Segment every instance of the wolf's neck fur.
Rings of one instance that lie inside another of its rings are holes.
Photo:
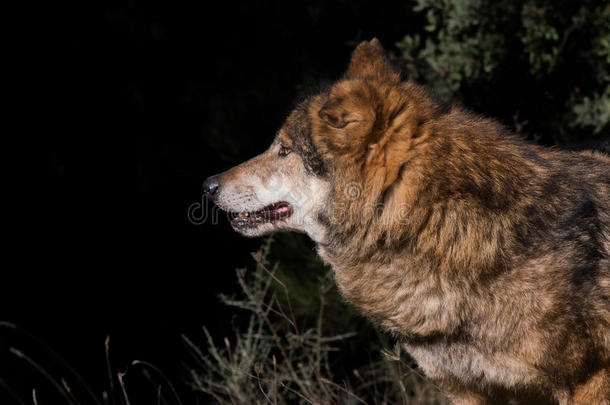
[[[481,279],[492,278],[512,265],[508,260],[519,255],[514,252],[524,248],[519,239],[519,232],[525,232],[528,225],[514,222],[511,218],[523,218],[514,211],[529,210],[531,216],[536,216],[535,199],[544,190],[545,162],[536,148],[515,137],[503,134],[503,128],[455,108],[434,126],[424,129],[429,134],[425,140],[405,151],[401,159],[394,163],[400,166],[396,180],[388,187],[355,199],[349,190],[334,189],[333,202],[340,201],[345,211],[340,218],[329,212],[329,242],[319,248],[320,256],[333,267],[338,285],[346,298],[391,331],[400,334],[430,335],[454,333],[460,326],[467,303],[462,301]],[[352,177],[351,185],[367,183],[368,179]],[[378,167],[378,176],[388,167]],[[366,192],[372,187],[365,185],[360,191]],[[479,162],[481,156],[487,156],[487,162]],[[538,173],[531,161],[536,160]]]

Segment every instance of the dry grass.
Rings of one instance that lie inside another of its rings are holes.
[[[7,359],[11,366],[7,368],[17,375],[0,375],[0,404],[39,405],[47,404],[76,405],[135,405],[145,398],[153,403],[167,405],[183,405],[182,399],[171,380],[156,366],[146,361],[134,360],[119,366],[113,364],[110,341],[108,336],[104,343],[107,379],[99,384],[91,384],[65,359],[42,340],[12,323],[0,321],[0,338],[7,338]],[[25,377],[20,391],[9,383],[20,376]],[[100,393],[92,385],[103,385],[104,389]],[[29,393],[22,387],[31,386]]]
[[[189,385],[195,390],[198,404],[436,404],[447,404],[446,400],[437,388],[423,377],[397,344],[392,344],[388,336],[377,333],[351,312],[347,304],[339,299],[333,281],[328,273],[323,277],[311,276],[316,280],[298,292],[293,279],[289,292],[287,275],[269,261],[272,239],[268,238],[258,253],[253,254],[256,264],[253,270],[237,269],[237,277],[241,291],[239,298],[222,296],[222,300],[244,316],[238,320],[234,335],[220,340],[204,329],[205,344],[201,347],[188,338],[183,337],[195,361],[190,367]],[[22,375],[31,375],[30,392],[17,392],[7,379],[0,375],[0,403],[5,399],[15,404],[128,405],[139,403],[173,404],[180,405],[184,402],[174,384],[178,378],[169,376],[151,363],[138,360],[114,364],[109,337],[104,343],[107,377],[101,392],[95,389],[64,359],[44,342],[13,324],[0,321],[0,337],[10,338],[7,356]],[[301,296],[293,309],[294,296]],[[312,294],[312,289],[319,297],[303,296]]]
[[[378,350],[375,357],[348,371],[335,362],[337,358],[346,357],[346,352],[338,357],[338,352],[345,342],[357,338],[357,333],[352,331],[340,334],[326,334],[325,322],[326,298],[334,285],[329,276],[319,279],[319,309],[309,323],[295,318],[287,285],[278,277],[277,264],[271,265],[268,260],[272,241],[269,237],[259,252],[252,254],[257,264],[253,270],[237,269],[237,277],[242,293],[240,298],[222,296],[223,303],[246,310],[247,323],[241,328],[236,328],[234,337],[225,337],[220,344],[204,329],[207,348],[203,349],[184,336],[198,364],[191,371],[194,389],[208,395],[215,403],[226,404],[447,404],[446,399],[434,385],[421,376],[397,344],[390,350]],[[347,355],[360,356],[367,351],[363,349]],[[382,346],[380,342],[369,342],[371,347]]]

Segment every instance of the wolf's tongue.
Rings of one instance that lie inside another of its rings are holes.
[[[273,211],[276,213],[281,215],[286,213],[290,211],[290,206],[286,204],[280,204],[276,207],[275,207]]]
[[[259,211],[253,212],[240,212],[231,214],[231,220],[233,224],[240,227],[244,227],[248,226],[252,227],[265,222],[273,222],[289,216],[292,212],[292,208],[288,202],[278,202],[265,207]]]
[[[278,203],[270,206],[265,209],[255,213],[262,216],[266,218],[277,218],[288,213],[290,210],[290,205],[283,203]]]
[[[284,206],[280,207],[277,211],[282,214],[286,213],[290,211],[290,207],[288,206]]]

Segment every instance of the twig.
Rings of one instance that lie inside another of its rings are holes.
[[[69,371],[69,372],[85,390],[96,405],[102,405],[98,398],[84,379],[67,361],[54,350],[40,339],[34,335],[12,323],[4,321],[0,321],[0,327],[5,327],[20,333],[41,347]]]
[[[161,384],[159,384],[157,390],[158,400],[158,404],[161,404],[161,402],[164,404],[169,404],[161,394]],[[154,386],[155,382],[152,377],[148,370],[144,369],[142,373],[147,380]]]
[[[579,28],[581,24],[580,22],[576,21],[568,28],[567,28],[562,37],[562,40],[559,46],[557,52],[557,56],[561,53],[563,49],[566,44],[569,37],[575,29]]]
[[[296,321],[291,303],[286,285],[270,271],[268,270],[266,266],[261,263],[262,269],[268,273],[272,278],[275,281],[282,287],[285,294],[286,300],[289,308],[292,321],[291,323],[295,329],[295,333],[298,335],[300,334],[297,326]]]
[[[265,398],[270,404],[274,404],[274,401],[271,400],[265,392],[263,386],[262,388],[261,380],[258,375],[258,372],[254,371],[257,373],[256,378],[259,389]]]
[[[20,358],[28,363],[48,380],[67,401],[72,404],[77,405],[70,397],[58,382],[41,366],[19,350],[13,347],[9,347],[9,352]]]
[[[123,379],[126,374],[127,374],[127,370],[124,372],[118,372],[117,375],[119,383],[121,387],[124,399],[126,403],[126,405],[130,405],[130,403],[125,384]]]
[[[358,401],[363,404],[368,405],[368,403],[358,396],[347,389],[337,384],[336,383],[325,378],[321,378],[322,382],[326,383],[338,388],[346,393],[351,396]]]
[[[112,373],[111,361],[110,356],[110,347],[109,349],[110,341],[110,336],[107,336],[104,343],[105,347],[105,357],[109,383],[110,387],[110,398],[112,405],[116,405],[116,400],[114,384],[114,379]]]
[[[61,380],[62,384],[68,395],[72,398],[75,403],[79,403],[79,402],[75,397],[72,392],[67,382],[64,378],[61,378]]]
[[[264,323],[266,324],[270,331],[283,358],[287,360],[289,359],[288,355],[283,345],[275,327],[266,314],[262,307],[261,303],[257,300],[255,300],[255,305],[257,309],[263,318]],[[304,393],[309,393],[308,389],[302,382],[295,370],[290,361],[286,361],[287,366],[290,373],[294,381],[300,388]],[[245,282],[241,285],[247,295],[253,297],[252,293]],[[240,276],[238,273],[238,277]]]
[[[157,367],[150,363],[145,361],[136,360],[132,362],[132,366],[142,365],[148,367],[156,372],[164,381],[171,390],[176,399],[178,404],[183,405],[179,395],[171,382],[167,376]]]
[[[305,401],[313,405],[315,405],[316,404],[302,394],[292,388],[281,382],[280,381],[280,385],[292,392],[298,396]]]

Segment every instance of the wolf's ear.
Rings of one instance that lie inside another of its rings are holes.
[[[330,98],[319,111],[319,117],[327,123],[331,127],[339,129],[345,128],[349,124],[357,124],[365,120],[365,117],[361,110],[360,106],[352,100],[335,97]]]
[[[317,115],[330,126],[337,129],[344,128],[351,124],[360,124],[368,121],[374,118],[374,110],[371,108],[375,100],[375,92],[367,84],[360,82],[343,81],[336,84],[332,87],[325,102]]]
[[[336,147],[340,149],[353,149],[367,142],[376,119],[376,106],[379,102],[377,93],[373,87],[367,83],[359,81],[343,81],[336,84],[330,91],[326,100],[317,114],[324,123],[335,130],[333,136],[329,137],[329,141]]]
[[[369,42],[364,41],[360,43],[353,52],[352,57],[345,76],[346,79],[350,79],[370,77],[395,82],[400,81],[400,76],[388,59],[382,46],[376,37]]]

